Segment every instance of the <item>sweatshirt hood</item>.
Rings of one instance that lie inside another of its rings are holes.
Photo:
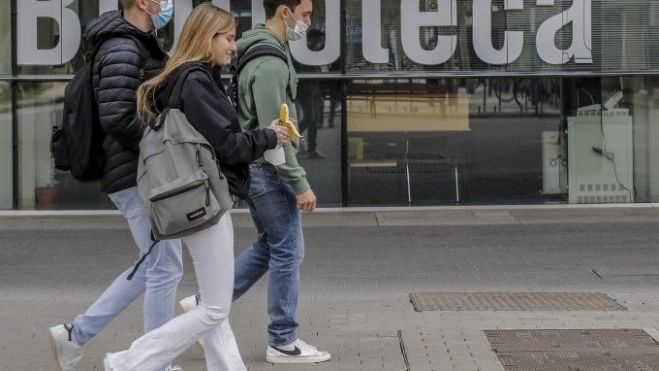
[[[248,50],[255,44],[260,43],[271,45],[281,50],[284,54],[288,54],[288,46],[278,38],[275,33],[268,28],[264,24],[259,24],[252,29],[243,33],[241,39],[237,41],[237,52],[239,57]]]
[[[143,32],[125,20],[120,11],[111,11],[103,14],[99,17],[89,22],[85,28],[83,38],[88,45],[96,45],[100,40],[112,37],[123,36],[132,36],[143,41],[145,45],[151,47],[154,42],[157,44],[153,32]]]
[[[294,98],[297,94],[297,85],[298,81],[297,74],[293,65],[288,43],[282,42],[273,31],[268,28],[263,24],[259,24],[252,29],[243,33],[241,39],[237,41],[237,59],[239,60],[243,54],[256,44],[267,44],[275,47],[287,56],[288,62],[288,71],[289,85]]]

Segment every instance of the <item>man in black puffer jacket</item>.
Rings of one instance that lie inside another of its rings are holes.
[[[179,240],[171,240],[155,243],[151,241],[151,225],[146,211],[136,189],[139,143],[143,133],[144,124],[136,120],[136,92],[141,82],[158,74],[162,68],[167,56],[161,49],[156,39],[154,29],[164,27],[172,17],[173,2],[158,0],[121,0],[123,12],[118,11],[106,13],[88,24],[84,36],[87,43],[93,46],[100,45],[93,66],[93,85],[101,126],[106,134],[104,145],[106,157],[100,186],[126,218],[140,255],[148,254],[146,260],[140,265],[132,279],[127,279],[133,270],[132,267],[119,276],[84,314],[78,315],[72,323],[61,324],[50,328],[51,339],[58,364],[62,371],[74,371],[81,359],[83,346],[144,292],[144,331],[148,332],[169,321],[174,315],[176,288],[182,276],[181,244]],[[168,366],[168,370],[176,369]]]

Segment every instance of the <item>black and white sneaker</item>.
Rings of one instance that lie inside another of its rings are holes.
[[[299,339],[297,339],[292,343],[285,346],[268,346],[266,352],[266,361],[272,363],[317,363],[326,361],[331,359],[330,353],[318,350],[315,346],[310,345]]]

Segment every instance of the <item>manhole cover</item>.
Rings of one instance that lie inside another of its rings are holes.
[[[614,311],[627,309],[605,294],[599,293],[551,293],[513,292],[436,292],[434,293],[410,293],[410,299],[416,311],[517,311]]]
[[[506,371],[526,371],[537,370],[566,371],[646,371],[659,370],[659,344],[643,330],[637,329],[538,329],[534,330],[489,330],[483,331]]]

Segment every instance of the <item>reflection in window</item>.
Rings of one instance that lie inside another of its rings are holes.
[[[654,118],[658,115],[659,98],[657,94],[657,78],[638,76],[634,77],[609,77],[572,79],[571,84],[577,91],[575,100],[577,104],[568,109],[568,151],[569,159],[570,203],[602,203],[653,202],[659,198],[659,164],[656,159],[659,154],[656,144],[659,139],[659,128]]]
[[[329,80],[307,79],[301,79],[298,87],[297,114],[300,132],[303,136],[298,153],[299,162],[306,170],[308,179],[312,188],[317,195],[320,206],[340,206],[342,198],[341,193],[341,83]]]
[[[351,204],[405,205],[536,203],[564,199],[564,192],[559,189],[556,193],[543,194],[543,173],[541,140],[545,132],[558,133],[560,126],[560,84],[558,79],[418,79],[356,80],[349,85],[347,106],[349,146],[349,197]]]
[[[53,161],[50,151],[50,140],[52,128],[61,125],[64,89],[67,83],[51,82],[25,82],[18,84],[18,170],[18,201],[20,209],[30,209],[34,208],[45,209],[56,208],[73,209],[82,208],[99,209],[110,208],[110,204],[105,195],[101,194],[96,183],[80,183],[71,178],[69,173],[58,172],[54,168]]]

